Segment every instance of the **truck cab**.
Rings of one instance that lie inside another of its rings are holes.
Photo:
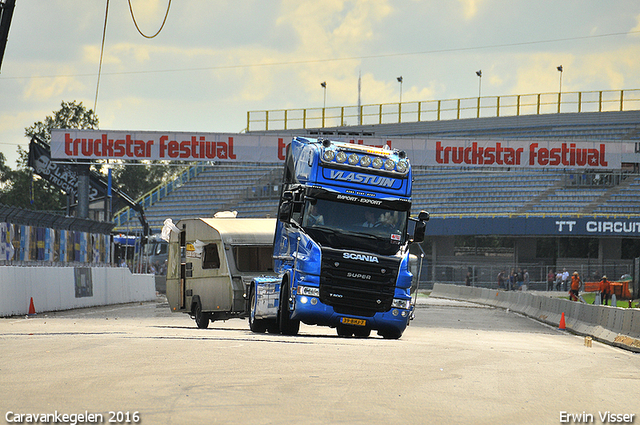
[[[410,218],[412,176],[409,163],[404,153],[385,148],[313,139],[295,138],[287,149],[282,192],[274,240],[274,269],[279,278],[257,280],[251,285],[250,322],[251,330],[262,331],[266,324],[276,322],[281,333],[297,334],[300,323],[334,327],[339,335],[367,337],[373,329],[386,338],[400,339],[412,314],[412,304],[409,244],[423,240],[427,214],[422,212],[418,219]]]

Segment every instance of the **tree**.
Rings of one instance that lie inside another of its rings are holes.
[[[99,119],[91,109],[87,110],[84,106],[82,102],[77,103],[76,101],[68,102],[61,101],[61,110],[52,112],[55,115],[45,117],[44,122],[40,121],[25,129],[25,136],[30,139],[34,136],[39,137],[43,142],[50,143],[51,139],[51,129],[65,128],[88,129],[98,129]]]
[[[14,171],[6,167],[4,156],[0,157],[0,203],[31,209],[42,210],[62,210],[66,204],[65,194],[61,190],[38,177],[34,177],[31,169],[28,165],[28,152],[19,147],[18,169]],[[137,199],[161,183],[164,178],[170,171],[170,167],[159,161],[141,163],[136,161],[125,163],[117,163],[113,165],[113,185],[133,199]],[[60,109],[44,119],[25,129],[25,136],[30,139],[35,136],[45,143],[49,144],[51,140],[51,130],[57,128],[98,129],[99,119],[92,110],[85,107],[82,102],[68,102],[62,101]],[[92,169],[98,172],[102,172],[102,166],[93,164]]]
[[[45,180],[33,175],[32,169],[28,165],[28,152],[20,147],[18,149],[19,156],[17,170],[12,170],[5,166],[3,155],[0,168],[0,203],[29,209],[53,211],[63,209],[66,204],[65,194],[58,188],[50,184]],[[34,136],[47,143],[51,141],[51,128],[67,128],[96,129],[98,125],[98,118],[92,110],[87,110],[81,102],[66,102],[62,101],[60,110],[54,111],[52,116],[45,117],[44,121],[40,121],[25,129],[25,136],[30,139]]]
[[[160,161],[147,162],[135,161],[130,161],[125,164],[119,164],[114,166],[112,176],[115,184],[113,185],[133,199],[137,199],[161,184],[165,176],[170,171],[170,167],[161,163]]]

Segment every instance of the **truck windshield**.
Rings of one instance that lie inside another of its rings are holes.
[[[408,212],[388,209],[353,203],[338,202],[324,199],[306,201],[302,223],[303,227],[319,244],[341,249],[352,249],[379,253],[385,255],[394,255],[405,241],[407,217]]]

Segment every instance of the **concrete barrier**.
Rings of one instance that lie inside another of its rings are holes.
[[[0,317],[28,314],[31,297],[37,313],[86,307],[133,302],[154,300],[156,295],[154,275],[131,274],[128,268],[104,267],[29,267],[1,266],[0,271]]]
[[[616,307],[586,304],[558,298],[553,298],[526,292],[491,290],[484,288],[478,288],[436,283],[430,296],[478,303],[511,310],[553,326],[558,326],[563,312],[565,316],[566,329],[577,334],[589,336],[597,340],[640,353],[640,309],[624,309]]]

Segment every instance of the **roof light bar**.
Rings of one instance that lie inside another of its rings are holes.
[[[323,161],[329,163],[334,162],[343,166],[369,168],[404,174],[408,172],[409,168],[409,164],[404,151],[393,151],[372,147],[362,147],[357,145],[347,147],[337,146],[327,139],[321,139],[323,152],[322,157]],[[388,157],[393,154],[397,154],[398,160]],[[351,152],[352,148],[358,152]]]

